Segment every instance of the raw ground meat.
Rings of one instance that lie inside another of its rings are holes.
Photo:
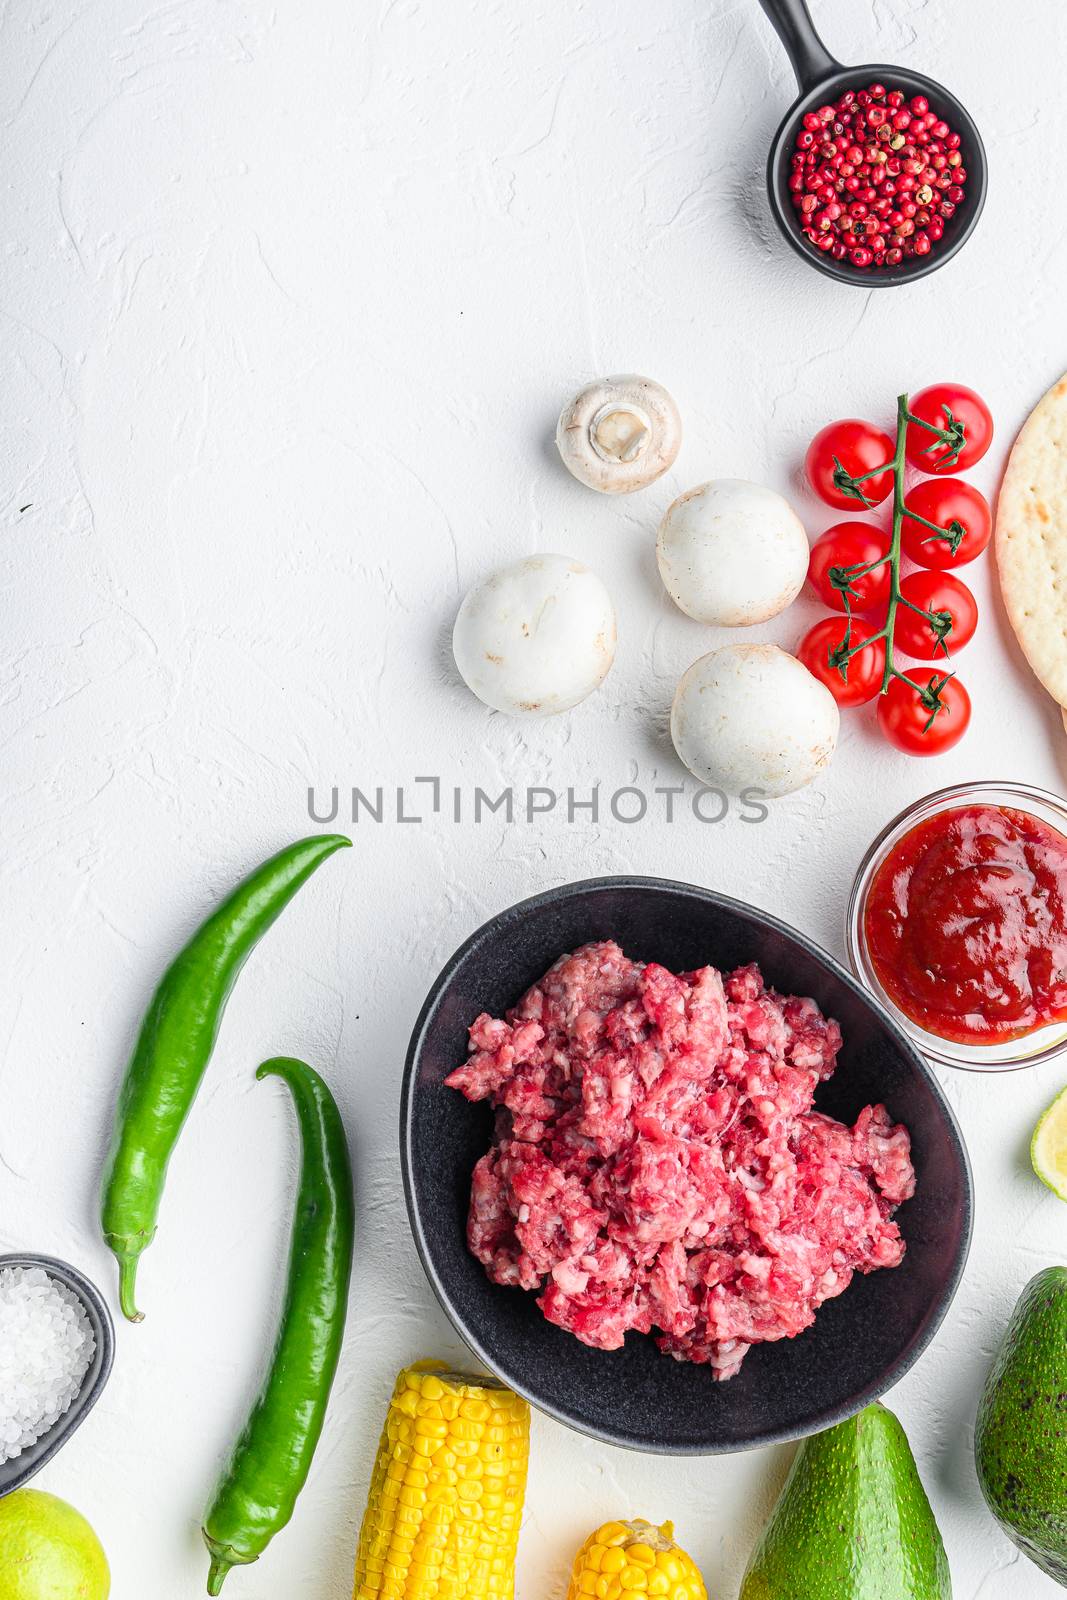
[[[752,1344],[796,1336],[812,1323],[818,1305],[845,1290],[854,1272],[899,1266],[905,1247],[891,1213],[915,1191],[908,1133],[879,1105],[865,1107],[852,1129],[812,1109],[815,1090],[834,1070],[841,1032],[811,1001],[767,991],[755,965],[722,976],[714,967],[677,975],[656,964],[634,963],[611,941],[593,943],[561,958],[502,1020],[481,1014],[470,1029],[470,1057],[446,1081],[472,1100],[489,1100],[497,1111],[495,1142],[474,1170],[468,1226],[469,1247],[496,1283],[540,1291],[538,1303],[548,1319],[596,1348],[617,1349],[629,1329],[656,1333],[660,1349],[678,1359],[708,1364],[720,1380],[734,1376]]]

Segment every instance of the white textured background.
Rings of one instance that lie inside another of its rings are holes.
[[[811,432],[839,413],[890,418],[897,389],[957,377],[987,394],[1001,432],[974,479],[991,489],[1017,423],[1067,363],[1067,233],[1062,224],[1067,12],[1045,0],[1006,16],[1000,1],[821,0],[817,19],[840,57],[905,60],[955,85],[988,135],[994,184],[979,236],[947,270],[898,295],[836,287],[803,267],[772,232],[762,193],[764,150],[794,87],[756,0],[534,0],[529,5],[327,0],[314,6],[258,0],[4,0],[0,7],[3,185],[0,719],[0,1246],[58,1252],[113,1286],[94,1218],[99,1163],[123,1060],[160,967],[217,896],[265,853],[307,829],[307,785],[394,785],[431,772],[457,784],[677,782],[664,717],[677,676],[715,638],[671,609],[654,578],[653,528],[672,495],[712,474],[751,476],[792,493],[814,533],[834,519],[798,486],[796,465]],[[305,1053],[337,1087],[355,1147],[360,1234],[349,1339],[326,1437],[294,1522],[260,1565],[230,1577],[234,1600],[344,1597],[382,1409],[399,1361],[461,1351],[423,1281],[403,1216],[395,1138],[400,1060],[423,991],[450,950],[489,913],[544,886],[591,873],[636,870],[694,879],[774,908],[839,952],[844,898],[862,847],[898,807],[945,781],[1010,775],[1061,788],[1067,771],[1058,717],[1025,673],[994,599],[961,666],[976,703],[971,736],[949,757],[918,763],[891,753],[853,712],[826,780],[778,806],[764,827],[676,822],[370,826],[305,889],[249,966],[230,1008],[210,1075],[173,1167],[159,1238],[141,1273],[146,1325],[120,1331],[115,1378],[92,1420],[38,1482],[76,1502],[96,1524],[113,1561],[115,1600],[183,1600],[203,1588],[197,1521],[269,1345],[292,1197],[294,1138],[282,1092],[251,1077],[267,1053]],[[1059,1591],[1013,1550],[983,1511],[971,1463],[971,1419],[988,1360],[1023,1281],[1065,1251],[1067,1212],[1027,1171],[1027,1134],[1061,1073],[945,1079],[974,1156],[979,1215],[967,1279],[936,1345],[891,1398],[908,1427],[951,1557],[957,1600],[1039,1600]],[[520,1600],[559,1598],[573,1547],[607,1513],[673,1516],[719,1600],[731,1600],[790,1451],[677,1464],[615,1452],[538,1420],[520,1572]],[[486,713],[455,681],[445,641],[462,589],[495,562],[548,547],[589,560],[612,587],[620,618],[620,656],[605,690],[565,719],[519,724]],[[673,389],[688,429],[677,471],[651,491],[614,505],[571,482],[549,445],[556,410],[582,381],[615,369],[644,371]],[[806,602],[760,634],[792,645],[817,608]]]

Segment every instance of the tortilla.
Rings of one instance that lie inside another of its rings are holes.
[[[1012,450],[997,505],[996,556],[1002,593],[1010,622],[1034,674],[1062,708],[1067,706],[1067,375],[1047,392],[1025,423]]]

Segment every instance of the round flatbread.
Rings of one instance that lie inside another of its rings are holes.
[[[1030,666],[1042,684],[1061,706],[1067,706],[1067,375],[1044,396],[1025,423],[1012,450],[997,505],[996,552],[1000,583],[1008,616]]]

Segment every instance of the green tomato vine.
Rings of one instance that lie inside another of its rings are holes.
[[[942,429],[910,413],[907,394],[898,396],[895,452],[892,460],[857,476],[850,475],[835,457],[833,483],[844,495],[857,499],[867,510],[873,506],[861,485],[891,469],[893,477],[893,511],[891,541],[887,553],[872,562],[830,569],[829,581],[842,595],[846,616],[846,631],[839,645],[829,652],[829,662],[847,683],[848,663],[855,655],[884,641],[886,654],[880,693],[885,694],[894,677],[910,687],[929,714],[924,731],[930,728],[938,714],[947,709],[942,692],[952,673],[933,674],[924,686],[894,664],[894,635],[897,610],[903,605],[928,621],[937,648],[948,657],[947,639],[952,623],[949,613],[927,611],[911,603],[901,592],[900,578],[902,526],[905,514],[904,497],[905,447],[908,425],[913,424],[935,435],[924,454],[932,454],[944,445],[934,464],[936,470],[955,463],[965,442],[965,427],[951,412],[945,411],[946,425]],[[888,564],[890,572],[890,591],[886,617],[881,629],[853,646],[851,600],[856,580]],[[930,529],[930,540],[948,541],[954,554],[967,530],[955,519],[944,528],[909,510],[908,518]]]

